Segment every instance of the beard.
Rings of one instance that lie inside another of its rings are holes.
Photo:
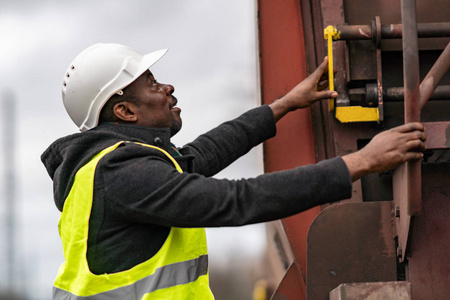
[[[170,131],[171,137],[172,137],[178,133],[181,129],[182,127],[182,123],[181,118],[178,122],[178,120],[173,120],[173,123],[171,127],[170,126]]]

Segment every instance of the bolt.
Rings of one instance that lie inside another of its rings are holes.
[[[399,206],[396,206],[395,211],[395,217],[399,218],[400,216],[400,210]]]

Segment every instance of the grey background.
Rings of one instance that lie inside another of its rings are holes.
[[[7,1],[2,0],[0,14],[0,75],[1,117],[0,234],[0,293],[12,290],[28,299],[50,299],[51,287],[59,266],[63,260],[57,228],[59,213],[53,203],[51,181],[40,161],[40,155],[51,142],[62,136],[78,131],[65,112],[61,99],[62,78],[72,59],[86,47],[99,42],[113,42],[125,44],[145,53],[168,47],[169,53],[151,69],[158,81],[174,85],[178,106],[182,109],[183,129],[173,140],[177,145],[182,145],[214,126],[259,105],[258,82],[256,11],[254,0],[204,0],[177,1],[173,0],[117,0],[79,1],[33,0]],[[265,248],[264,225],[254,225],[241,228],[207,229],[212,281],[228,282],[237,289],[236,279],[240,281],[246,298],[250,296],[252,280],[260,276],[255,265]],[[259,147],[215,177],[222,178],[252,177],[262,173],[262,149]],[[12,188],[15,193],[14,200],[7,196],[7,164],[15,170]],[[217,287],[217,298],[228,299],[218,295],[223,288],[229,299],[238,299],[228,287]],[[4,157],[10,147],[14,147],[13,158]],[[8,217],[12,217],[13,227],[7,224]],[[7,141],[8,133],[14,133],[11,141]],[[8,249],[13,250],[13,256],[9,258]],[[14,116],[15,120],[9,121],[6,116]],[[7,98],[12,99],[13,104],[5,102]]]

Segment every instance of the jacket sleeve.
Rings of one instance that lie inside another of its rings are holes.
[[[269,106],[263,104],[263,106],[250,110],[234,120],[224,123],[212,130],[200,136],[191,143],[187,144],[185,148],[188,148],[190,153],[194,155],[195,172],[207,176],[213,176],[222,170],[240,157],[244,155],[257,145],[272,137],[276,134],[276,127],[273,113]]]
[[[318,205],[351,197],[351,179],[345,163],[339,157],[312,165],[300,167],[290,170],[264,174],[253,179],[228,180],[209,178],[198,174],[178,173],[170,162],[155,150],[137,145],[127,144],[104,157],[98,167],[96,175],[96,186],[102,186],[103,194],[97,197],[104,197],[109,209],[118,220],[174,227],[203,227],[234,226],[269,221],[286,217]]]

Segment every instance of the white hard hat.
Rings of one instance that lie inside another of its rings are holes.
[[[79,127],[80,131],[85,131],[97,126],[100,112],[105,103],[116,93],[121,93],[123,89],[134,81],[162,57],[166,53],[168,49],[164,49],[145,55],[129,47],[118,44],[95,44],[81,52],[73,61],[69,67],[64,77],[62,92],[63,103],[69,115],[75,124]]]

